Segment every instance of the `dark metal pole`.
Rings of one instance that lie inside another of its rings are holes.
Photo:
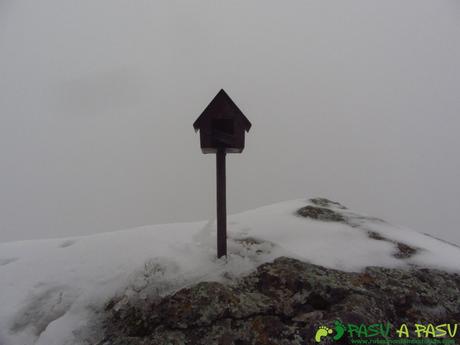
[[[225,149],[219,148],[216,154],[216,162],[217,202],[217,257],[219,258],[227,255],[226,230],[226,178],[225,155],[226,157]]]

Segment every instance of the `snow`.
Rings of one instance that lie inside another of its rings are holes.
[[[0,345],[32,344],[41,345],[81,344],[92,325],[97,329],[97,315],[109,298],[121,292],[138,291],[147,288],[161,295],[202,280],[230,280],[252,270],[260,264],[284,255],[332,268],[349,271],[358,271],[367,266],[408,267],[415,265],[459,272],[460,248],[420,233],[346,210],[334,208],[347,217],[349,223],[318,221],[296,215],[296,210],[309,204],[309,200],[294,200],[263,207],[231,216],[228,220],[229,246],[229,258],[219,260],[215,259],[216,221],[154,225],[108,233],[71,238],[0,243]],[[418,249],[411,258],[401,259],[394,257],[397,241]],[[368,237],[369,230],[376,233],[387,240],[379,240]]]

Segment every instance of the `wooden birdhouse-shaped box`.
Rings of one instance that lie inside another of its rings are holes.
[[[249,131],[251,124],[245,116],[222,88],[215,97],[193,124],[195,131],[200,131],[200,136],[201,148],[203,153],[217,153],[218,150],[222,150],[226,153],[240,153],[244,150],[245,132]]]

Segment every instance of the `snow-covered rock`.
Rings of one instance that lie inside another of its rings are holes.
[[[261,265],[254,272],[231,283],[203,282],[182,289],[163,298],[147,298],[140,303],[132,298],[116,297],[107,305],[106,318],[104,325],[105,333],[98,343],[108,345],[267,345],[298,345],[315,344],[318,328],[335,330],[334,334],[323,333],[322,344],[353,344],[357,339],[355,334],[349,332],[341,333],[344,329],[352,330],[357,325],[393,324],[386,338],[398,339],[396,329],[403,323],[412,325],[421,321],[438,325],[450,325],[454,340],[460,337],[458,321],[460,317],[460,275],[426,268],[394,269],[378,267],[368,267],[362,272],[344,272],[299,261],[291,258],[281,257],[272,262]],[[381,343],[388,344],[380,335]],[[417,337],[413,329],[410,336]]]
[[[228,220],[228,241],[229,255],[226,260],[216,260],[215,255],[216,232],[214,221],[146,226],[129,230],[72,238],[0,243],[0,345],[33,344],[45,345],[80,344],[90,337],[98,338],[107,303],[115,296],[124,296],[118,303],[131,303],[133,299],[161,298],[200,282],[230,282],[251,272],[260,265],[283,256],[341,271],[358,272],[369,266],[396,268],[426,267],[451,272],[460,272],[460,249],[456,246],[408,229],[392,225],[378,219],[361,215],[325,199],[309,199],[284,202],[230,216]]]

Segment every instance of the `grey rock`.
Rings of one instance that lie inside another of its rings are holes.
[[[311,218],[317,220],[326,221],[330,221],[345,222],[345,217],[340,213],[335,211],[328,208],[308,205],[297,210],[297,214],[303,217]]]
[[[272,262],[259,266],[256,271],[228,285],[215,282],[202,282],[164,297],[147,299],[143,304],[137,304],[138,299],[121,303],[116,297],[106,306],[105,341],[111,344],[126,345],[186,344],[253,345],[316,344],[313,339],[316,329],[321,325],[333,326],[336,319],[346,323],[362,323],[370,324],[383,321],[397,323],[424,320],[434,323],[457,322],[460,315],[460,275],[427,268],[396,269],[370,267],[359,273],[344,272],[299,261],[291,258],[281,257]],[[348,340],[344,336],[337,344],[346,344]]]

